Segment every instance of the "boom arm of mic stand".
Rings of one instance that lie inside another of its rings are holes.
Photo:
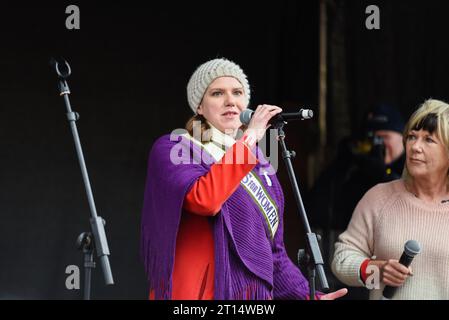
[[[315,267],[320,281],[321,286],[323,290],[328,290],[329,286],[327,280],[324,270],[324,262],[319,247],[318,240],[316,234],[311,232],[312,233],[307,233],[307,239],[308,251],[310,255],[311,261],[310,260],[311,265]]]
[[[97,216],[96,218],[92,218],[90,219],[92,231],[94,236],[95,242],[95,246],[97,253],[97,255],[100,259],[100,261],[104,275],[105,283],[108,285],[114,284],[110,265],[108,257],[110,253],[108,246],[105,230],[104,228],[105,222],[102,218]]]

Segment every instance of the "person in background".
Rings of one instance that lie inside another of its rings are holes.
[[[330,272],[330,264],[333,257],[334,244],[338,237],[347,227],[353,212],[358,202],[369,189],[379,183],[395,180],[400,178],[404,167],[405,155],[402,139],[402,132],[404,128],[404,121],[399,111],[395,108],[387,104],[381,104],[365,114],[363,122],[357,135],[353,137],[347,137],[340,142],[335,159],[322,173],[306,196],[306,204],[310,213],[311,224],[322,236],[322,244],[326,267]],[[352,288],[346,298],[351,299],[368,299],[368,293],[365,289]],[[337,279],[330,277],[329,282],[333,289],[343,286]]]

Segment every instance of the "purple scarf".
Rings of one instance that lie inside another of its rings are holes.
[[[284,200],[281,187],[275,175],[271,175],[272,187],[267,185],[265,179],[260,179],[263,185],[277,205],[280,222],[274,239],[270,239],[267,225],[259,209],[245,189],[241,186],[228,198],[217,215],[210,218],[212,222],[215,251],[215,269],[214,298],[218,300],[233,299],[265,300],[270,299],[305,299],[308,292],[308,282],[288,258],[283,243],[283,221]],[[149,156],[147,177],[142,215],[141,232],[141,252],[149,282],[150,290],[154,290],[155,299],[170,299],[172,291],[172,278],[177,234],[183,209],[183,200],[195,181],[207,173],[215,160],[203,149],[184,137],[176,136],[178,141],[170,141],[170,135],[164,135],[155,142]],[[257,149],[258,164],[253,171],[256,175],[261,168],[270,166]],[[171,154],[182,160],[182,164],[173,164],[170,158]]]

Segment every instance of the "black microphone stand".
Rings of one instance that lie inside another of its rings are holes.
[[[61,62],[63,66],[61,70],[59,62],[52,58],[50,62],[51,66],[54,67],[58,76],[58,87],[60,92],[60,96],[63,96],[67,112],[67,117],[70,125],[74,140],[77,154],[87,195],[91,215],[90,222],[92,233],[88,232],[83,232],[78,236],[76,245],[79,250],[83,249],[84,259],[85,276],[84,299],[90,301],[91,283],[91,273],[95,265],[93,253],[96,249],[101,264],[106,285],[112,285],[114,283],[108,256],[110,253],[104,228],[105,222],[97,213],[85,162],[77,129],[75,122],[79,119],[79,114],[72,111],[69,98],[70,91],[66,79],[70,76],[71,72],[70,66],[63,58]]]
[[[306,246],[305,251],[299,249],[298,257],[304,260],[299,262],[299,265],[303,264],[307,265],[309,284],[309,290],[310,300],[314,300],[316,289],[315,284],[316,276],[317,274],[323,291],[327,291],[329,287],[324,270],[324,262],[319,247],[317,235],[311,231],[310,225],[307,217],[303,203],[291,160],[295,155],[294,151],[289,151],[285,143],[285,133],[283,128],[286,123],[287,122],[280,121],[273,123],[273,128],[277,129],[277,137],[281,147],[282,153],[282,157],[284,160],[298,208],[300,217],[304,226],[306,235]]]

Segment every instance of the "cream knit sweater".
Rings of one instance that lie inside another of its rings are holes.
[[[421,253],[416,256],[411,265],[414,276],[407,279],[403,286],[397,289],[394,299],[449,299],[449,202],[437,204],[427,203],[414,196],[405,189],[403,179],[376,185],[365,194],[356,207],[347,230],[341,234],[335,246],[335,252],[332,264],[332,270],[338,279],[349,286],[363,286],[359,273],[361,264],[365,259],[374,257],[380,260],[399,259],[403,251],[404,245],[407,240],[417,240],[421,245]],[[380,299],[383,287],[382,283],[379,289],[373,289],[370,293],[370,299]]]

